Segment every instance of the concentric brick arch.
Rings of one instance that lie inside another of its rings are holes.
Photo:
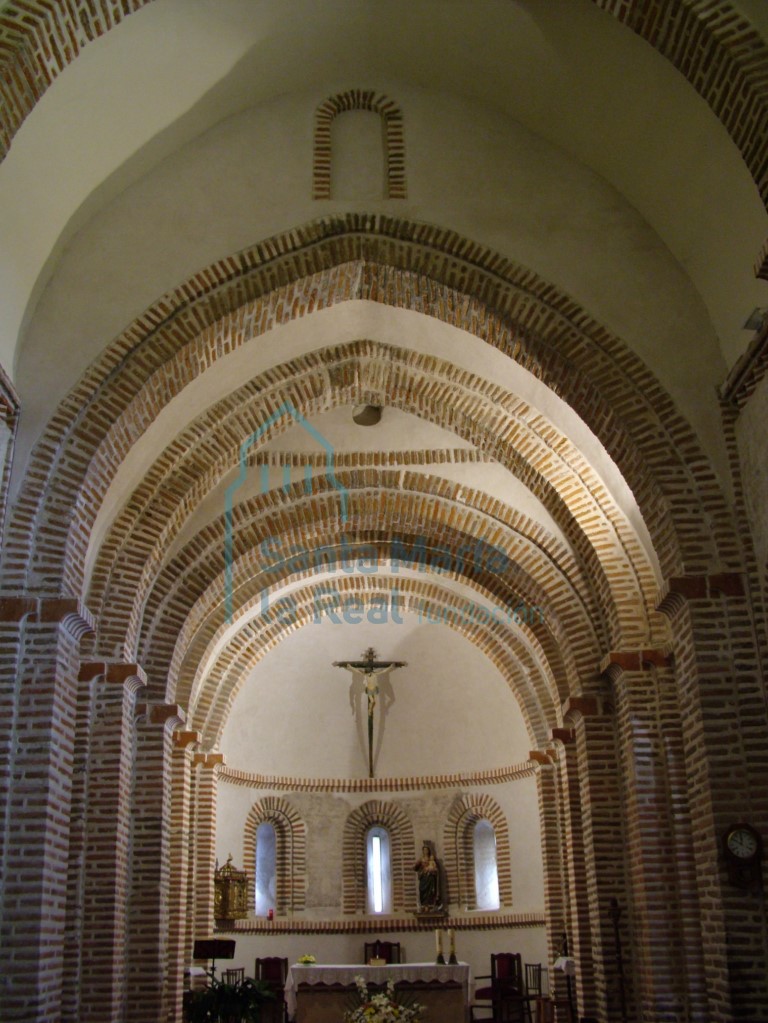
[[[11,523],[4,568],[9,585],[34,590],[56,586],[78,595],[83,587],[84,539],[109,483],[130,446],[149,426],[164,404],[212,362],[275,325],[355,297],[422,312],[477,335],[529,369],[571,404],[606,447],[635,495],[654,542],[664,573],[741,567],[739,548],[726,504],[694,436],[650,373],[630,351],[591,320],[571,301],[530,273],[445,231],[384,218],[349,215],[312,224],[212,267],[178,292],[166,297],[110,346],[61,405],[30,460],[30,470]],[[131,430],[117,434],[110,428],[131,403]],[[242,295],[250,290],[263,296],[244,306]],[[147,380],[152,382],[142,402],[133,401]],[[695,518],[687,514],[693,504],[706,513]],[[227,302],[235,302],[235,312],[220,316]],[[51,520],[56,528],[40,532],[41,521]],[[275,288],[275,276],[296,282]],[[326,268],[307,274],[307,264]],[[456,284],[473,294],[456,292]]]
[[[479,585],[502,606],[516,606],[521,599],[529,606],[540,606],[552,616],[547,628],[554,634],[572,678],[594,671],[595,649],[603,648],[598,636],[609,637],[595,617],[578,591],[585,585],[581,575],[570,580],[537,542],[515,539],[514,535],[480,517],[450,525],[456,503],[449,505],[434,494],[430,479],[414,473],[404,481],[399,472],[373,473],[366,479],[349,481],[348,505],[351,513],[348,543],[378,543],[383,559],[391,556],[393,539],[405,547],[426,537],[429,543],[453,553],[456,565],[460,559],[456,552],[478,540],[510,550],[515,558],[501,576],[486,565],[474,566],[465,554],[460,576],[467,582]],[[207,605],[208,626],[196,615],[194,636],[211,642],[213,633],[224,625],[223,595],[225,582],[224,549],[224,524],[221,520],[204,530],[166,566],[146,605],[145,624],[137,653],[152,679],[164,680],[169,677],[177,639],[198,602]],[[294,575],[290,565],[265,572],[260,547],[266,536],[281,536],[287,549],[298,544],[302,550],[333,552],[339,544],[337,491],[329,485],[310,497],[295,493],[296,503],[264,521],[260,497],[237,506],[234,522],[233,605],[238,608],[253,600],[267,586],[278,586]],[[458,485],[453,484],[447,496],[456,495]],[[435,514],[427,515],[426,497]],[[296,524],[305,520],[313,524],[303,528]],[[445,526],[439,524],[438,517],[450,520]]]
[[[220,595],[222,584],[221,573],[188,609],[184,624],[176,636],[174,647],[166,669],[159,667],[158,675],[169,679],[169,692],[176,698],[178,682],[198,676],[202,666],[208,662],[208,652],[220,639],[226,626],[222,624]],[[526,555],[534,559],[543,567],[556,566],[575,591],[579,592],[579,568],[569,549],[557,540],[540,524],[531,520],[517,510],[505,509],[496,515],[499,526],[509,531],[510,543],[523,547]],[[244,551],[236,566],[237,592],[233,597],[233,622],[250,613],[255,603],[260,601],[263,587],[268,585],[271,593],[278,577],[260,564],[258,547]],[[392,538],[371,535],[360,539],[369,551],[374,548],[380,563],[389,560],[393,553]],[[462,493],[466,508],[477,508],[485,515],[496,509],[492,498],[465,489]],[[303,568],[297,565],[292,573],[283,575],[281,582],[287,584],[311,577],[312,567]],[[506,546],[530,577],[536,577],[544,585],[541,573],[526,565],[526,556],[515,552],[514,547]],[[292,544],[302,536],[306,542],[308,536],[292,524],[285,535],[285,544]],[[310,538],[321,550],[329,540],[338,541],[337,532],[330,537],[317,532]],[[548,580],[546,587],[550,602],[558,588],[556,583]],[[355,557],[359,546],[348,536],[350,554]],[[411,473],[402,477],[405,488],[411,489]],[[567,636],[561,636],[563,648],[568,649]],[[589,600],[582,594],[579,599],[589,608]],[[328,560],[333,560],[334,550],[330,548]],[[263,496],[264,502],[270,502],[271,494]],[[186,688],[182,702],[188,702],[186,695],[190,690]],[[398,534],[398,538],[405,542],[406,537]],[[252,503],[256,505],[262,500],[258,498]],[[426,565],[431,564],[427,554]]]
[[[541,614],[528,614],[526,622],[536,633],[547,660],[564,684],[594,670],[594,647],[601,649],[589,615],[581,611],[566,576],[551,575],[546,581],[536,581],[536,566],[550,565],[546,556],[532,562],[541,551],[536,542],[525,540],[525,552],[516,559],[520,564],[501,579],[481,565],[466,564],[460,572],[445,569],[444,551],[456,560],[464,534],[444,533],[439,536],[441,544],[436,570],[440,579],[460,580],[476,591],[479,599],[495,602],[499,607],[541,607]],[[222,613],[220,596],[225,580],[223,566],[219,563],[217,573],[206,578],[200,598],[192,604],[187,596],[163,610],[162,615],[184,615],[184,625],[168,639],[173,645],[161,653],[156,648],[157,640],[142,650],[153,676],[169,680],[168,697],[188,703],[210,661],[211,651],[218,649],[230,630]],[[234,605],[233,628],[237,629],[259,613],[266,586],[279,599],[280,587],[308,580],[313,585],[323,580],[313,565],[285,568],[280,574],[262,573],[257,543],[250,544],[246,536],[242,561],[253,566],[245,572],[238,563],[238,574],[248,574],[248,584],[239,584]],[[377,530],[362,531],[358,541],[350,535],[347,549],[356,553],[360,546],[375,550],[381,565],[393,557],[407,565],[407,547],[422,536],[401,530],[396,547]],[[324,531],[312,535],[313,548],[327,552],[330,569],[335,561],[339,541],[335,518],[331,513],[324,521]],[[427,570],[436,563],[428,552],[424,562]],[[373,505],[368,513],[375,522],[379,506]],[[285,543],[292,546],[294,537],[288,536]],[[157,630],[158,641],[167,634]],[[382,567],[381,576],[392,571]],[[415,501],[422,500],[417,491]]]
[[[123,645],[132,651],[147,595],[163,570],[163,555],[200,499],[238,463],[238,441],[255,433],[274,407],[297,403],[304,414],[361,401],[383,402],[394,390],[403,397],[392,404],[428,419],[483,447],[538,495],[579,554],[597,602],[595,618],[608,622],[616,643],[629,640],[640,629],[639,642],[648,642],[651,625],[637,618],[637,607],[651,607],[656,588],[653,573],[637,540],[585,459],[543,416],[533,413],[524,401],[443,362],[372,342],[357,342],[307,355],[303,374],[293,362],[272,369],[220,402],[176,438],[147,474],[104,542],[87,602],[104,620],[99,634],[102,649],[108,652]],[[281,508],[282,522],[269,522],[273,533],[290,531],[291,523]],[[333,393],[326,392],[328,376],[343,376],[353,383],[340,382]],[[637,599],[618,603],[610,591],[626,593],[633,587]],[[264,443],[290,424],[288,418],[263,435]],[[429,404],[410,396],[428,393]],[[595,555],[612,547],[617,556]],[[186,493],[179,497],[183,479],[189,481]],[[552,468],[535,468],[550,459]],[[568,491],[568,504],[558,491]],[[496,518],[504,512],[488,508]]]
[[[561,695],[558,690],[559,683],[537,631],[531,625],[519,625],[512,631],[505,622],[492,621],[468,614],[466,602],[432,582],[423,582],[407,579],[380,578],[375,587],[355,577],[339,582],[338,591],[343,598],[354,594],[367,609],[373,606],[379,609],[397,593],[397,607],[405,613],[419,613],[458,632],[488,657],[505,679],[520,707],[533,744],[542,745],[548,741],[550,730],[561,725]],[[297,590],[289,619],[265,616],[244,626],[203,679],[190,708],[189,718],[208,744],[215,745],[219,739],[237,695],[253,669],[268,652],[298,629],[312,625],[327,598],[335,599],[335,593],[327,584],[317,583]]]

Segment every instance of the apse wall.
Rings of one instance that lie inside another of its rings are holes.
[[[412,868],[422,841],[432,841],[445,870],[450,916],[444,924],[457,929],[460,956],[471,961],[476,972],[484,972],[489,954],[503,945],[522,952],[528,961],[546,961],[543,866],[536,764],[528,759],[531,747],[522,713],[507,681],[483,654],[447,625],[410,614],[401,623],[338,625],[327,616],[291,635],[262,659],[233,703],[219,746],[226,760],[218,775],[216,854],[220,865],[231,855],[234,865],[254,875],[254,829],[260,820],[274,820],[291,833],[284,852],[285,885],[273,921],[254,916],[236,923],[237,963],[251,972],[256,955],[286,955],[291,959],[309,950],[324,962],[359,962],[365,937],[384,934],[401,942],[408,961],[426,961],[434,956],[433,925],[424,926],[416,913],[416,876]],[[398,836],[403,878],[400,902],[387,917],[368,917],[357,886],[365,865],[351,862],[360,852],[360,836],[373,818],[385,820]],[[477,816],[492,820],[496,836],[501,902],[496,912],[475,909],[467,864],[461,862],[462,829]],[[357,659],[371,645],[381,659],[407,662],[382,680],[375,710],[375,778],[367,777],[367,708],[360,692],[361,679],[332,664],[333,660]]]

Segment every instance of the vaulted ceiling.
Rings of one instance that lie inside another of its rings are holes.
[[[754,275],[766,238],[766,113],[757,68],[766,57],[761,4],[628,4],[518,0],[322,0],[154,0],[125,17],[103,4],[104,25],[10,2],[0,10],[7,153],[0,166],[1,364],[12,377],[23,404],[4,572],[19,588],[79,595],[97,620],[91,652],[140,662],[154,698],[179,702],[210,745],[218,743],[239,692],[259,683],[259,663],[277,646],[290,653],[292,638],[334,594],[413,615],[425,608],[484,654],[514,693],[532,743],[543,744],[611,649],[664,644],[666,625],[655,609],[664,578],[684,570],[739,567],[728,509],[728,474],[716,390],[753,336],[742,325],[751,309],[765,305],[765,282]],[[355,193],[312,198],[314,114],[325,99],[355,89],[374,89],[403,111],[406,197]],[[465,614],[477,606],[541,610],[519,621]],[[384,408],[380,425],[355,427],[350,410],[363,403]],[[725,106],[720,75],[741,75],[741,101]],[[354,624],[345,624],[344,644],[357,644]],[[309,671],[306,643],[296,673]]]

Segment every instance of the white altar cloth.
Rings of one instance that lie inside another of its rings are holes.
[[[400,981],[447,982],[461,983],[466,1003],[468,999],[470,972],[469,964],[441,965],[434,963],[408,963],[379,966],[318,964],[306,966],[301,964],[290,966],[285,987],[285,998],[290,1018],[296,1013],[296,992],[299,984],[354,985],[356,977],[361,976],[369,983],[382,985],[391,980],[395,983]]]

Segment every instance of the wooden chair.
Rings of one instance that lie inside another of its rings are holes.
[[[383,959],[388,964],[401,964],[401,948],[399,942],[381,941],[377,940],[373,942],[364,944],[364,964],[366,964],[372,959]]]
[[[533,1023],[532,1007],[542,995],[542,967],[540,963],[526,963],[524,968],[525,984],[526,1006],[526,1014],[528,1019],[528,1023]]]
[[[285,1002],[284,991],[288,970],[288,959],[279,957],[265,957],[255,959],[255,979],[266,983],[274,996],[274,1001],[265,1002],[261,1010],[261,1019],[266,1023],[287,1023],[288,1016]]]
[[[235,985],[242,983],[244,981],[245,969],[243,968],[231,968],[222,971],[222,982],[226,984]]]
[[[491,955],[491,975],[480,975],[475,980],[490,980],[490,985],[477,988],[471,1011],[471,1021],[489,1020],[495,1023],[525,1023],[527,1001],[523,985],[523,975],[521,955],[517,953],[500,953]],[[478,1015],[487,1012],[491,1015]]]

